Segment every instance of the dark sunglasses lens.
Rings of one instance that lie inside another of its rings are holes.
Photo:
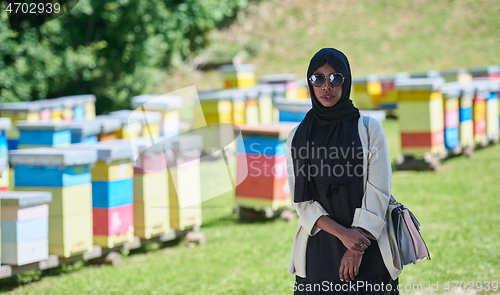
[[[322,75],[312,75],[311,78],[312,85],[315,87],[321,87],[325,82],[325,77]]]
[[[343,81],[343,76],[339,74],[331,74],[329,78],[330,82],[333,86],[338,86],[342,85]]]

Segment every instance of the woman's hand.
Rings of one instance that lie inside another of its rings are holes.
[[[371,244],[370,240],[366,237],[367,233],[365,233],[362,229],[358,228],[346,228],[336,222],[328,216],[321,216],[317,221],[315,225],[321,229],[335,236],[340,239],[345,247],[352,252],[356,252],[360,254],[363,254],[366,247],[363,248],[361,245],[364,244],[363,246],[368,246]]]
[[[348,282],[355,279],[358,274],[362,258],[362,254],[348,250],[347,250],[343,256],[341,260],[339,272],[339,276],[340,280]]]
[[[360,254],[364,254],[364,250],[371,244],[370,240],[366,237],[365,233],[360,229],[356,228],[346,228],[339,233],[338,237],[342,242],[347,249],[348,250]],[[367,247],[362,247],[362,243],[363,244]]]

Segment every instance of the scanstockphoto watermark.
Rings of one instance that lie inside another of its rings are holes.
[[[327,281],[324,281],[320,283],[298,283],[295,281],[290,282],[290,291],[309,292],[362,292],[360,291],[369,292],[389,292],[397,290],[399,291],[414,292],[423,291],[423,284],[398,284],[397,286],[387,283],[371,283],[364,281],[353,281],[341,283],[335,283]]]

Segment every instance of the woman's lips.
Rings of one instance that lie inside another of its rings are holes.
[[[322,99],[326,101],[328,101],[332,100],[335,96],[334,95],[324,94],[326,95],[322,95],[321,98]]]

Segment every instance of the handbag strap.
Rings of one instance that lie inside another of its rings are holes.
[[[371,151],[370,133],[369,130],[369,117],[365,115],[363,115],[363,124],[367,132],[368,146],[368,150]],[[394,198],[392,194],[391,194],[389,202],[389,205],[399,205],[400,203]],[[368,180],[368,168],[366,172],[367,173],[366,177],[367,177],[365,184],[365,188],[366,187],[366,183]],[[367,164],[367,169],[368,167],[368,162]]]

